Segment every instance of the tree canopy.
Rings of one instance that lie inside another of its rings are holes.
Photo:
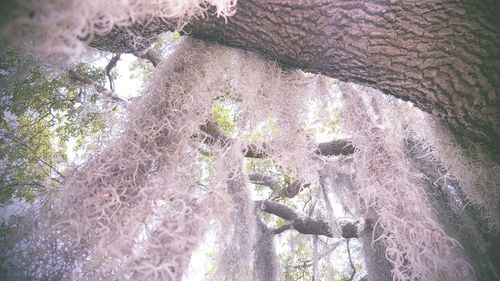
[[[4,72],[2,76],[2,99],[0,103],[0,109],[3,114],[1,121],[1,150],[0,158],[4,160],[1,175],[1,193],[0,200],[2,204],[10,200],[14,194],[29,201],[34,199],[34,189],[48,185],[58,185],[62,179],[65,169],[59,165],[67,161],[68,142],[71,138],[75,147],[70,150],[77,150],[81,146],[89,142],[88,138],[96,138],[104,127],[105,123],[103,114],[111,108],[99,104],[98,93],[84,88],[74,82],[69,75],[65,74],[50,77],[41,65],[29,65],[30,61],[11,51],[0,63],[0,67]],[[72,73],[84,76],[98,84],[103,84],[104,72],[88,65],[82,64],[75,67]]]
[[[0,234],[0,280],[458,280],[499,280],[499,257],[495,250],[500,244],[500,168],[496,140],[499,135],[497,90],[499,64],[497,7],[491,2],[415,1],[307,1],[153,0],[127,3],[120,1],[69,1],[65,4],[50,0],[11,5],[12,14],[1,29],[7,47],[0,62],[2,119],[0,125],[0,206],[4,212]],[[139,93],[120,93],[120,86],[139,76],[143,83]],[[122,64],[127,52],[136,57],[126,70]],[[22,206],[23,211],[7,211]]]

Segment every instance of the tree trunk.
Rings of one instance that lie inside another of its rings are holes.
[[[367,274],[366,279],[368,281],[383,281],[392,280],[392,275],[391,271],[393,268],[393,266],[386,257],[386,246],[384,240],[380,240],[373,243],[372,234],[373,230],[370,225],[359,237],[363,247],[364,262],[365,262]],[[374,211],[370,210],[366,218],[372,222],[376,221],[377,218]],[[379,231],[376,231],[375,239],[380,235]]]
[[[500,136],[500,100],[497,96],[500,82],[500,3],[492,0],[377,0],[373,1],[281,0],[240,0],[235,15],[226,19],[210,17],[194,21],[183,29],[186,33],[198,38],[258,52],[278,60],[281,64],[376,88],[384,92],[412,102],[421,109],[441,117],[456,131],[464,134],[471,139],[482,141],[492,145]],[[154,20],[146,25],[136,24],[127,32],[116,30],[105,37],[98,38],[91,44],[101,49],[117,52],[135,52],[151,43],[160,32],[174,29],[176,25],[172,22]],[[133,36],[143,36],[140,41]]]
[[[274,235],[271,229],[267,228],[267,227],[260,219],[257,214],[257,218],[256,243],[254,249],[254,270],[253,277],[255,281],[276,281],[279,276],[279,265],[275,247],[274,242]]]

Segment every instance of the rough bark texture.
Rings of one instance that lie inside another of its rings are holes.
[[[278,258],[274,244],[274,235],[272,231],[257,217],[257,235],[255,248],[254,261],[254,272],[253,276],[255,281],[273,281],[278,280],[279,271],[279,267]]]
[[[211,17],[195,21],[183,29],[186,33],[198,38],[258,52],[278,60],[282,64],[348,81],[371,86],[389,94],[411,101],[420,108],[441,117],[457,132],[461,132],[471,139],[483,141],[494,146],[500,137],[500,101],[497,94],[500,84],[500,5],[498,1],[486,0],[406,0],[344,1],[310,0],[243,0],[238,2],[237,14],[226,19]],[[136,24],[128,33],[118,30],[93,42],[96,47],[117,52],[133,52],[148,45],[161,32],[174,29],[177,24],[156,20],[144,25]],[[130,40],[131,36],[141,35],[143,40]]]
[[[349,155],[354,152],[354,148],[349,140],[339,139],[317,144],[316,154],[324,156],[345,155]],[[200,126],[201,131],[206,134],[203,137],[204,142],[210,145],[218,144],[223,147],[231,145],[234,141],[234,140],[224,135],[214,120],[207,120],[206,123]],[[269,155],[269,147],[264,143],[259,144],[250,144],[243,148],[243,153],[244,157],[253,158],[267,158]],[[290,198],[294,196],[286,196]]]
[[[354,148],[352,144],[349,140],[333,140],[335,141],[331,141],[318,144],[318,148],[316,152],[317,154],[326,156],[333,155],[349,155],[354,153]]]
[[[373,243],[372,234],[373,229],[369,227],[359,236],[360,240],[363,246],[363,253],[365,261],[367,274],[367,281],[384,281],[393,280],[391,271],[393,268],[392,264],[388,261],[385,255],[386,249],[385,241],[381,240]],[[370,211],[367,217],[371,220],[375,219],[376,217],[373,211]],[[377,231],[375,238],[377,238],[379,234]]]
[[[76,82],[81,83],[84,85],[86,85],[94,87],[96,91],[102,94],[108,99],[113,101],[114,102],[124,104],[126,103],[126,101],[116,95],[114,92],[107,89],[90,78],[83,75],[74,70],[69,70],[68,72],[69,78]]]
[[[333,232],[326,221],[313,219],[308,217],[302,217],[297,213],[292,208],[271,200],[264,200],[260,201],[256,201],[256,205],[260,211],[275,215],[290,222],[289,224],[273,230],[274,234],[279,234],[289,229],[293,229],[303,234],[322,235],[329,237],[334,237]],[[358,233],[357,226],[348,222],[340,224],[341,230],[341,234],[343,238],[358,238]]]

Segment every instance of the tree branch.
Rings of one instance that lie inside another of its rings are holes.
[[[37,161],[41,167],[42,166],[44,165],[48,167],[59,176],[59,177],[64,178],[64,176],[59,170],[46,160],[41,157],[39,157],[37,151],[29,145],[15,137],[11,134],[6,132],[0,132],[2,136],[13,142],[15,142],[22,146],[30,152]]]
[[[113,92],[100,85],[91,79],[85,76],[84,76],[73,70],[69,70],[68,72],[70,79],[75,80],[73,81],[79,82],[85,85],[89,85],[94,87],[96,91],[104,95],[108,98],[113,101],[121,104],[125,104],[127,102],[126,101],[119,97]]]
[[[350,239],[347,239],[346,243],[347,247],[348,258],[350,266],[351,266],[352,270],[351,277],[350,275],[349,281],[352,281],[356,273],[356,269],[353,263],[351,255],[350,246]]]
[[[112,57],[108,64],[105,68],[106,74],[110,83],[110,88],[113,93],[115,90],[114,81],[112,77],[111,72],[116,66],[121,54],[119,53],[117,54],[112,56]]]
[[[317,220],[307,217],[300,217],[295,211],[289,207],[274,201],[268,200],[260,200],[255,202],[256,206],[262,211],[277,216],[290,222],[289,224],[273,230],[273,233],[276,235],[290,229],[294,229],[303,234],[324,235],[322,236],[333,237],[333,233],[327,222],[321,220]],[[342,231],[342,237],[347,238],[357,238],[357,232],[349,231],[351,229],[356,226],[350,223],[346,223],[341,226],[342,230],[344,227],[348,231]]]
[[[269,200],[259,200],[255,202],[261,211],[271,214],[275,215],[289,221],[292,221],[300,217],[299,216],[293,209],[292,209],[275,201]]]
[[[193,20],[185,29],[185,33],[197,38],[261,53],[278,61],[286,67],[297,67],[309,72],[320,73],[344,81],[348,81],[376,88],[383,92],[412,102],[421,109],[443,119],[457,131],[472,138],[495,144],[500,134],[498,100],[496,93],[500,85],[498,55],[500,23],[497,11],[482,1],[476,1],[466,5],[460,1],[430,1],[426,0],[390,1],[296,1],[247,0],[238,2],[237,11],[233,16],[226,18],[206,17]],[[101,49],[117,52],[135,52],[148,47],[165,31],[178,29],[177,21],[153,18],[145,24],[136,23],[126,29],[117,27],[104,36],[96,36],[90,44]]]
[[[274,191],[277,187],[276,185],[277,185],[273,178],[270,176],[265,175],[258,173],[252,173],[248,175],[248,177],[251,183],[259,185],[267,186],[268,187],[272,190]]]
[[[287,186],[281,190],[281,192],[277,195],[281,195],[284,196],[288,198],[293,198],[304,188],[306,188],[310,186],[310,183],[303,184],[303,182],[302,180],[298,180],[291,183],[287,184]]]
[[[354,153],[354,147],[350,141],[346,139],[343,139],[339,140],[333,140],[328,142],[320,143],[317,148],[316,153],[317,154],[325,156],[334,155],[349,155]]]
[[[256,205],[261,211],[278,216],[290,222],[290,224],[273,230],[274,235],[279,234],[289,229],[294,229],[303,234],[323,235],[329,237],[333,237],[333,233],[327,222],[306,217],[306,218],[301,217],[292,209],[286,206],[271,200],[266,200],[262,201],[256,201]],[[223,133],[213,120],[207,120],[206,123],[200,126],[201,131],[206,134],[205,142],[211,145],[218,143],[223,147],[231,144],[232,140],[223,134]],[[283,195],[292,198],[300,191],[302,183],[300,180],[287,186],[283,191]],[[357,237],[357,231],[342,231],[342,236],[345,238]],[[253,174],[254,180],[263,180],[265,176]],[[349,229],[353,228],[357,229],[355,225],[354,226],[347,223],[344,227]],[[271,186],[275,186],[275,184],[267,183]],[[244,151],[244,156],[248,157],[245,152]],[[345,140],[344,145],[340,147],[345,147]],[[310,186],[307,184],[303,186]]]
[[[159,53],[155,50],[151,48],[149,49],[143,54],[145,55],[140,56],[150,61],[154,67],[155,67],[161,63],[162,59],[162,57],[160,53]]]
[[[297,180],[293,182],[288,184],[284,188],[280,190],[277,196],[283,196],[289,198],[293,198],[301,191],[303,187],[306,188],[310,186],[310,183],[303,184],[302,180]],[[253,173],[248,175],[249,180],[254,184],[260,185],[267,186],[274,191],[280,187],[278,185],[271,176],[264,175],[259,173]]]
[[[316,152],[319,155],[323,156],[346,155],[352,154],[354,152],[354,148],[349,140],[340,139],[342,140],[334,140],[327,142],[318,144]],[[219,140],[223,146],[228,145],[233,142],[233,140],[224,135],[214,120],[207,120],[200,128],[207,136],[205,142],[209,144],[213,144]],[[267,158],[269,149],[265,143],[259,144],[261,145],[253,144],[247,145],[243,150],[244,156],[248,158]]]
[[[143,50],[141,51],[133,52],[133,53],[136,57],[148,60],[153,66],[153,67],[157,67],[161,62],[163,58],[162,55],[153,48],[151,47],[144,52]]]
[[[318,261],[322,259],[324,257],[328,255],[334,251],[343,241],[344,240],[338,240],[338,241],[330,245],[330,247],[329,247],[318,255],[317,259]],[[312,258],[308,260],[304,260],[302,265],[298,265],[290,266],[288,267],[297,268],[306,268],[312,266],[313,262]]]

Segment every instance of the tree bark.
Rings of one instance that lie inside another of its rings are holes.
[[[126,101],[116,95],[114,92],[107,89],[90,78],[83,75],[74,70],[68,70],[68,75],[70,79],[76,82],[82,83],[84,85],[88,85],[94,87],[96,91],[102,94],[108,99],[114,102],[122,104],[126,104]]]
[[[317,147],[315,153],[322,156],[326,156],[349,155],[354,153],[354,148],[351,142],[347,139],[339,139],[317,144]],[[210,145],[218,144],[223,147],[231,145],[234,141],[234,140],[224,135],[214,120],[207,120],[206,123],[200,126],[200,129],[206,136],[200,136],[204,142]],[[264,143],[256,144],[252,143],[244,147],[242,152],[245,158],[268,158],[270,152],[268,146]]]
[[[278,258],[275,247],[274,242],[274,235],[271,229],[268,228],[260,219],[257,214],[256,243],[254,249],[254,271],[253,276],[255,281],[273,281],[278,280],[279,274],[279,267]]]
[[[278,60],[281,64],[376,88],[383,92],[412,102],[421,109],[441,117],[457,132],[464,134],[471,139],[494,145],[500,136],[500,100],[497,95],[500,83],[500,3],[492,0],[386,0],[364,1],[298,0],[243,0],[238,2],[236,15],[226,19],[211,17],[197,19],[183,29],[185,33],[198,38],[258,52]],[[98,38],[91,44],[97,48],[120,52],[133,52],[146,47],[163,31],[176,29],[176,23],[154,20],[144,24],[136,24],[127,31],[115,30],[105,37]]]
[[[290,223],[279,228],[273,230],[275,235],[279,234],[287,230],[293,229],[303,234],[321,235],[329,237],[333,237],[334,235],[332,230],[326,221],[313,219],[308,217],[302,217],[291,208],[277,202],[270,200],[260,200],[255,202],[258,209],[263,212],[275,215],[290,222]],[[357,226],[349,222],[340,222],[341,234],[343,238],[358,238],[358,231]]]
[[[381,240],[374,242],[372,238],[372,232],[374,231],[371,225],[363,231],[360,235],[360,240],[363,246],[363,253],[366,267],[367,275],[366,281],[382,281],[393,280],[393,277],[391,271],[394,267],[386,257],[386,245],[384,240]],[[376,217],[374,210],[369,210],[367,214],[367,218],[371,221],[375,221]],[[375,238],[377,238],[380,232],[376,229]]]

